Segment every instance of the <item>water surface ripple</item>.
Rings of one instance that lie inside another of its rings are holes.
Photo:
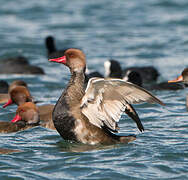
[[[17,55],[23,55],[27,57],[31,64],[41,66],[47,74],[43,76],[27,75],[0,75],[0,79],[10,82],[17,79],[22,79],[27,82],[33,96],[44,103],[55,103],[66,85],[70,77],[69,71],[64,67],[47,61],[44,40],[47,35],[53,35],[56,39],[57,47],[61,49],[67,47],[75,47],[83,49],[86,54],[89,68],[104,73],[103,62],[110,58],[118,59],[123,67],[149,65],[154,65],[159,71],[161,75],[159,81],[175,78],[188,64],[188,20],[187,16],[188,2],[184,0],[144,0],[126,1],[120,0],[70,1],[60,0],[52,1],[48,0],[42,1],[34,0],[30,1],[18,0],[10,1],[2,0],[0,8],[0,58]],[[93,146],[64,142],[57,132],[39,127],[20,132],[8,134],[0,134],[0,147],[20,150],[20,152],[0,155],[0,179],[12,179],[16,180],[27,179],[121,179],[139,180],[144,179],[188,179],[188,127],[187,123],[188,115],[185,106],[186,90],[173,91],[152,92],[165,103],[165,107],[143,104],[135,106],[145,128],[145,133],[139,133],[135,125],[125,114],[121,117],[120,125],[122,134],[137,134],[137,140],[127,145],[99,146]],[[0,108],[0,121],[11,121],[17,106],[11,106],[6,109]]]

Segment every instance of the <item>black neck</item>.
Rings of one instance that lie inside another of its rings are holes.
[[[48,54],[55,52],[57,50],[55,46],[54,41],[47,41],[46,45],[48,52]]]
[[[55,46],[49,46],[48,49],[48,54],[55,52],[56,50]]]

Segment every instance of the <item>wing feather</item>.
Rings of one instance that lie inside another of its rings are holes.
[[[164,105],[162,101],[161,101],[145,89],[131,83],[124,81],[120,79],[113,79],[95,78],[91,78],[88,83],[85,93],[84,97],[82,98],[81,105],[82,112],[89,120],[93,124],[101,128],[104,126],[110,129],[110,130],[117,131],[117,124],[123,112],[126,112],[137,124],[138,128],[142,131],[144,129],[138,116],[131,104],[136,104],[145,102],[152,103],[156,103]]]

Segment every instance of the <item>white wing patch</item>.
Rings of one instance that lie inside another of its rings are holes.
[[[114,131],[117,131],[117,123],[119,120],[122,114],[125,110],[127,104],[136,104],[144,102],[153,103],[158,103],[162,105],[164,105],[162,102],[150,93],[144,89],[131,83],[126,82],[120,79],[113,79],[95,78],[91,78],[88,83],[85,93],[84,97],[82,98],[81,105],[82,112],[89,120],[92,124],[101,128],[102,126],[106,126],[110,129]]]

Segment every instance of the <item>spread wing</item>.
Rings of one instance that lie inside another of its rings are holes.
[[[90,122],[96,126],[101,127],[105,126],[112,131],[117,132],[118,128],[117,124],[123,112],[125,112],[136,122],[138,127],[141,131],[144,130],[140,120],[135,110],[130,104],[136,104],[144,102],[152,103],[156,103],[164,105],[162,101],[161,101],[149,92],[146,90],[138,86],[128,82],[126,82],[120,79],[91,78],[88,83],[86,90],[81,102],[81,109],[83,114],[88,118]]]

